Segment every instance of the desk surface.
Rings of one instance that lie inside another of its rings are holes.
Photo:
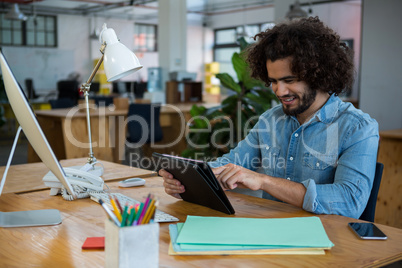
[[[185,103],[181,104],[168,104],[162,105],[161,110],[161,114],[176,113],[188,113],[191,109],[193,105],[201,105],[207,108],[218,106],[220,104],[214,103]],[[66,117],[69,112],[76,107],[71,108],[58,109],[46,110],[41,110],[35,111],[36,115],[48,117],[58,117],[62,118]],[[90,109],[90,114],[93,116],[105,115],[107,116],[116,115],[114,116],[122,115],[126,115],[128,110],[115,110],[108,108],[99,108],[97,109]],[[85,117],[86,115],[85,110],[81,109],[79,111],[72,113],[72,116],[77,117]]]
[[[10,193],[0,196],[0,211],[16,211],[20,210],[54,208],[59,209],[62,215],[63,223],[55,226],[23,228],[0,228],[0,266],[25,267],[27,263],[40,267],[53,267],[57,264],[61,267],[104,267],[105,254],[103,250],[82,250],[81,246],[87,237],[104,236],[104,226],[105,214],[101,206],[88,199],[81,199],[73,201],[65,201],[59,196],[49,196],[49,191],[37,191],[18,195]],[[309,255],[305,256],[296,255],[290,256],[273,255],[261,256],[171,256],[167,254],[170,240],[168,232],[168,223],[160,223],[160,255],[159,263],[161,267],[271,267],[275,266],[288,267],[376,267],[402,259],[402,230],[382,225],[378,225],[389,237],[387,241],[364,241],[357,238],[347,227],[348,222],[357,220],[345,217],[333,215],[319,215],[329,238],[336,245],[324,255],[313,256]],[[139,200],[151,192],[159,199],[159,209],[177,216],[183,222],[187,215],[234,217],[271,218],[298,217],[314,215],[291,205],[236,193],[228,192],[228,196],[236,212],[235,216],[230,216],[207,208],[179,200],[167,195],[164,191],[161,177],[148,177],[144,187],[126,188],[119,188],[116,182],[108,182],[109,186],[113,192],[119,192]],[[121,166],[116,165],[116,170]]]
[[[393,129],[395,130],[380,131],[380,133],[379,133],[381,137],[386,138],[402,139],[402,129]]]
[[[50,170],[41,162],[37,163],[34,163],[10,166],[3,191],[3,193],[20,193],[40,190],[49,189],[42,181],[43,176]],[[106,181],[110,181],[130,178],[131,177],[144,177],[155,176],[157,172],[136,168],[134,168],[124,165],[117,164],[101,160],[97,160],[104,165],[104,175],[101,177]],[[61,160],[60,162],[63,167],[82,166],[86,163],[86,158],[77,158],[79,159],[65,160]],[[0,167],[0,175],[3,175],[5,167]]]

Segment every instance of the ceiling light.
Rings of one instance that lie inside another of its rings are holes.
[[[303,18],[308,17],[308,13],[302,9],[301,8],[300,4],[298,0],[296,0],[295,4],[290,6],[290,9],[287,13],[285,17],[290,20],[298,18]]]
[[[27,18],[19,9],[19,8],[18,4],[14,4],[12,8],[10,10],[5,16],[5,19],[14,20],[19,20],[26,21],[27,19]]]

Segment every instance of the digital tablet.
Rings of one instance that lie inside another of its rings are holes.
[[[163,169],[169,172],[178,180],[182,183],[185,188],[185,192],[180,195],[184,201],[190,202],[204,206],[229,214],[234,214],[235,212],[226,195],[216,178],[210,167],[206,162],[179,157],[165,154],[153,153],[152,156],[153,156],[158,170]]]

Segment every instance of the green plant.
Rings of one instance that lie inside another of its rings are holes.
[[[266,87],[264,83],[251,77],[248,64],[245,60],[248,44],[243,38],[239,39],[241,52],[233,54],[232,59],[233,67],[237,75],[238,83],[228,73],[220,73],[216,75],[222,85],[228,89],[233,94],[223,100],[220,106],[207,109],[203,106],[194,105],[190,111],[192,118],[190,122],[189,131],[187,138],[188,148],[182,152],[182,156],[197,159],[212,159],[220,156],[228,152],[237,145],[238,142],[245,138],[248,132],[255,124],[262,113],[271,108],[272,101],[277,101],[276,97],[270,88]]]

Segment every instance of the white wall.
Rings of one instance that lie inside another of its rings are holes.
[[[317,16],[327,25],[338,33],[341,39],[353,39],[354,58],[354,62],[356,71],[355,82],[352,91],[351,97],[358,99],[359,83],[359,77],[360,61],[361,19],[361,2],[352,2],[324,4],[316,5],[313,6],[313,16]]]
[[[39,48],[32,48],[10,47],[3,46],[2,50],[15,77],[24,90],[25,88],[25,78],[33,78],[34,87],[37,93],[50,91],[56,89],[57,80],[67,79],[66,78],[71,72],[75,70],[74,56],[74,52],[72,49],[68,50],[63,50]]]
[[[202,15],[194,14],[187,14],[187,56],[186,58],[187,62],[186,66],[188,72],[193,72],[197,73],[197,81],[203,81],[203,74],[205,59],[206,57],[205,52],[206,52],[205,47],[206,33],[203,24],[204,17]]]
[[[236,12],[218,15],[213,15],[208,18],[208,27],[215,28],[213,29],[220,28],[224,28],[228,27],[248,24],[252,24],[269,22],[274,21],[274,13],[275,11],[273,6],[268,6],[270,7],[265,7],[256,9],[252,9],[245,11]]]
[[[1,47],[19,83],[24,87],[24,80],[27,78],[33,78],[35,88],[37,92],[47,92],[52,90],[56,90],[57,81],[67,78],[70,73],[75,72],[80,74],[82,82],[86,81],[89,77],[94,67],[93,61],[101,57],[99,41],[88,38],[93,30],[93,21],[90,17],[66,15],[57,15],[58,35],[58,48],[52,48],[13,47],[5,46]],[[113,28],[121,42],[133,51],[134,45],[134,20],[124,20],[98,17],[96,21],[98,29],[101,29],[104,22],[106,22],[108,28]],[[154,52],[148,52],[146,53],[138,53],[138,57],[144,68],[132,75],[126,77],[121,80],[132,81],[147,80],[147,67],[158,67],[158,53]]]
[[[35,48],[12,48],[4,46],[3,49],[21,85],[26,77],[33,77],[37,91],[47,91],[56,89],[57,80],[65,79],[70,72],[78,72],[83,80],[88,79],[93,67],[93,60],[100,57],[99,49],[100,45],[98,41],[89,39],[89,35],[93,32],[94,22],[99,30],[105,21],[109,27],[114,29],[118,37],[128,48],[133,49],[134,20],[122,20],[97,17],[95,21],[91,17],[80,16],[58,15],[58,48],[49,48],[45,49]],[[190,72],[197,72],[197,79],[202,81],[203,77],[204,64],[213,61],[213,29],[248,24],[274,21],[276,9],[269,5],[267,7],[240,12],[209,16],[207,22],[202,15],[187,14],[187,55],[185,59],[186,70]],[[354,48],[359,49],[360,19],[360,6],[346,3],[336,3],[328,5],[313,5],[314,15],[318,15],[326,23],[331,27],[339,31],[341,38],[352,38],[356,41]],[[147,68],[159,66],[160,56],[158,52],[137,53],[137,55],[144,68],[124,80],[147,80]],[[41,68],[27,69],[22,59],[32,62],[34,62]],[[43,67],[47,59],[53,67],[57,64],[57,68]],[[19,55],[19,61],[13,62],[13,55]],[[202,26],[206,22],[207,27]],[[357,95],[356,89],[353,95]],[[280,1],[274,4],[279,5]]]
[[[398,0],[385,0],[381,1],[373,0],[364,0],[363,5],[362,34],[362,48],[361,73],[360,96],[360,106],[362,110],[368,113],[379,122],[380,130],[398,129],[402,128],[402,91],[401,87],[402,83],[402,51],[401,47],[402,41],[401,27],[402,23],[402,18],[399,13],[402,9],[402,1]]]

